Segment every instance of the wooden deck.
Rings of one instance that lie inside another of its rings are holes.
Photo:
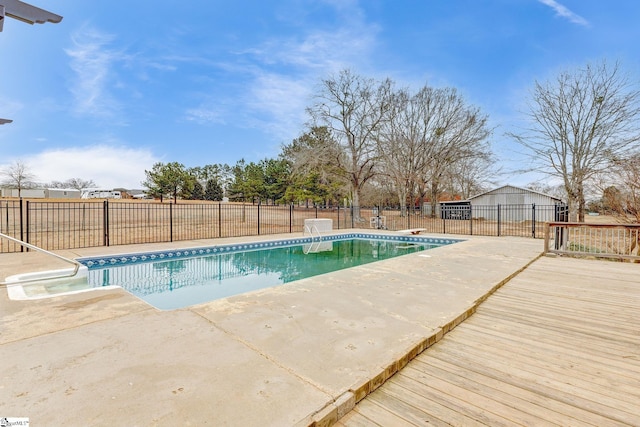
[[[540,259],[500,289],[479,307],[478,311],[439,342],[425,351],[373,393],[358,403],[355,408],[338,422],[337,426],[415,426],[434,425],[481,426],[546,425],[573,426],[640,426],[640,264],[544,257]]]

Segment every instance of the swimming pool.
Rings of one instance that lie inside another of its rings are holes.
[[[282,284],[334,271],[420,251],[461,241],[453,239],[399,236],[385,236],[359,233],[323,237],[322,241],[305,238],[238,244],[221,245],[213,247],[123,255],[112,257],[83,258],[78,260],[88,267],[88,281],[92,287],[119,286],[159,309],[170,310]]]

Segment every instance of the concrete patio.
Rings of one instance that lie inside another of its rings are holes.
[[[32,425],[237,425],[241,426],[330,425],[353,408],[356,403],[474,311],[489,294],[536,259],[542,251],[542,241],[532,239],[472,237],[460,243],[310,278],[276,287],[172,311],[160,311],[120,289],[101,290],[37,300],[9,301],[6,289],[0,289],[0,417],[29,417]],[[275,237],[243,238],[60,251],[62,255],[74,257],[155,250],[166,246],[171,248],[283,238]],[[43,259],[37,254],[0,254],[3,275],[44,268]]]

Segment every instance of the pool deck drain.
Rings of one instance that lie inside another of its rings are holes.
[[[466,241],[429,250],[430,257],[413,254],[293,282],[284,285],[172,311],[159,311],[120,289],[103,290],[31,301],[10,301],[5,290],[0,290],[0,389],[0,416],[27,417],[36,425],[166,425],[170,424],[193,425],[331,425],[365,396],[474,311],[479,302],[541,254],[542,242],[534,239],[469,237]],[[137,245],[133,247],[96,248],[59,252],[73,257],[161,249],[161,245]],[[32,268],[40,262],[30,254],[0,254],[0,264],[5,268]],[[205,241],[172,243],[163,247],[188,247],[207,245]],[[245,242],[253,239],[239,238],[224,241]]]

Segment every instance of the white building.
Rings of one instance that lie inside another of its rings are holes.
[[[117,190],[103,190],[99,189],[97,190],[86,190],[82,195],[82,199],[121,199],[122,197],[121,191]]]
[[[562,200],[556,197],[535,191],[510,185],[506,185],[472,197],[467,200],[446,202],[441,202],[441,217],[449,219],[460,219],[481,218],[489,220],[495,220],[499,219],[507,221],[519,221],[534,220],[540,222],[557,221],[564,211],[564,204]]]
[[[39,198],[46,198],[45,189],[22,189],[20,192],[20,196],[18,189],[12,188],[1,188],[0,193],[1,197],[13,198],[17,198],[19,197],[32,199]]]
[[[564,202],[559,198],[535,191],[514,186],[506,185],[496,189],[468,198],[472,205],[511,205],[534,204],[543,206],[548,205],[553,205]]]
[[[80,199],[82,194],[80,190],[73,189],[49,188],[45,190],[45,197],[47,198],[76,199]]]
[[[80,190],[72,189],[48,188],[44,189],[40,188],[36,189],[22,189],[19,197],[18,189],[12,188],[0,188],[0,197],[11,197],[16,198],[20,197],[27,199],[41,199],[45,198],[60,199],[77,199],[81,198],[82,194]]]

